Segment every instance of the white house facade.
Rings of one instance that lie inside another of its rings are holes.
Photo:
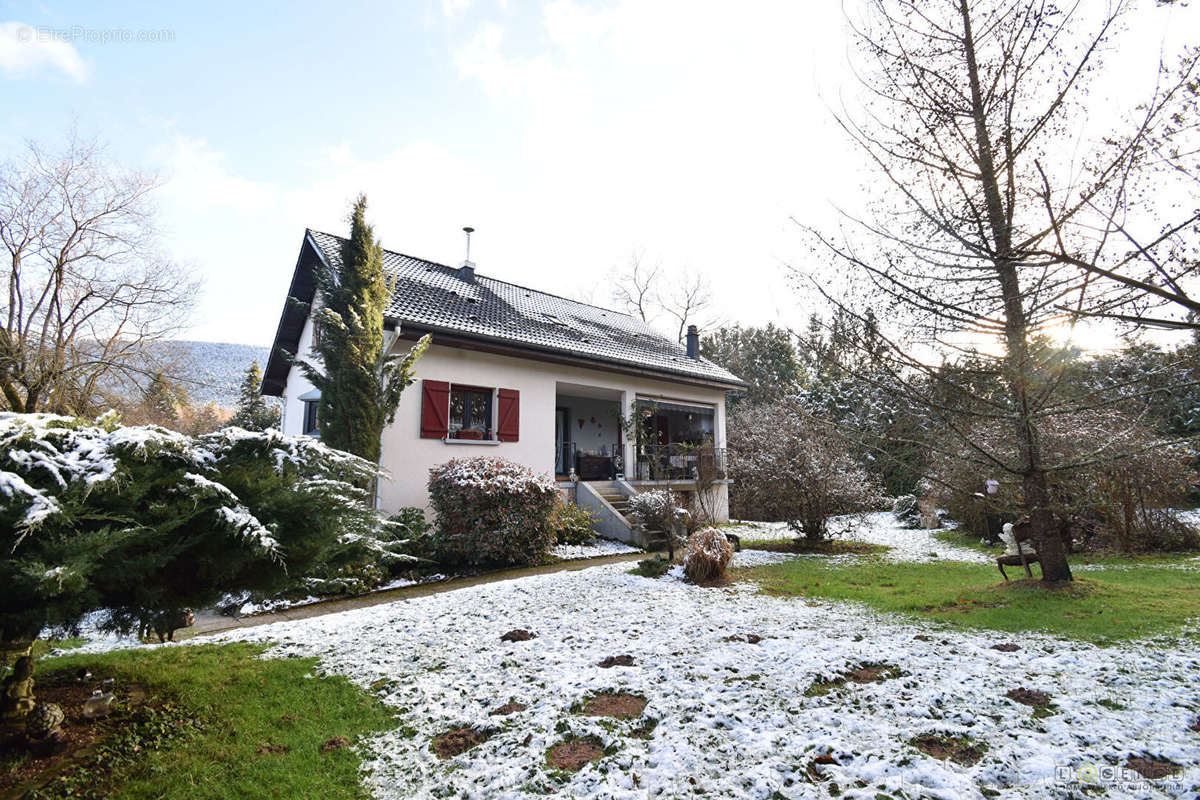
[[[717,521],[728,519],[728,484],[725,459],[725,392],[744,386],[734,375],[698,356],[698,334],[692,329],[686,346],[667,339],[642,321],[623,314],[477,275],[469,262],[456,269],[385,250],[385,267],[395,286],[385,317],[389,349],[402,354],[422,335],[431,334],[432,345],[416,364],[416,382],[403,393],[394,421],[383,433],[379,503],[388,512],[407,506],[428,507],[428,470],[453,458],[483,455],[502,457],[556,478],[567,496],[596,513],[601,534],[637,541],[638,533],[624,516],[624,499],[637,492],[665,486],[701,499],[700,507]],[[314,331],[308,310],[314,301],[313,269],[319,261],[337,265],[343,239],[311,230],[306,233],[264,379],[263,393],[282,397],[284,433],[315,435],[319,394],[284,354],[310,357]]]

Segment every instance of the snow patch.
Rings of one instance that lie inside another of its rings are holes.
[[[565,560],[573,560],[593,558],[632,553],[641,552],[641,549],[622,542],[603,539],[597,539],[590,542],[577,545],[559,544],[551,549],[551,555],[557,558]]]

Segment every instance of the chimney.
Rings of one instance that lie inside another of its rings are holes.
[[[467,226],[462,229],[466,235],[466,257],[460,265],[458,272],[459,278],[467,282],[473,283],[475,278],[475,265],[470,259],[470,239],[471,235],[474,231],[473,227]]]
[[[699,359],[699,337],[698,330],[696,325],[689,325],[687,330],[686,339],[686,350],[688,358]]]

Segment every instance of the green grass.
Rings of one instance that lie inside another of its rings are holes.
[[[1003,552],[1003,547],[998,545],[989,545],[981,543],[980,538],[966,529],[937,530],[931,534],[934,538],[947,544],[967,548],[997,556]]]
[[[114,782],[95,796],[158,799],[317,797],[327,800],[364,797],[358,775],[360,757],[347,748],[322,752],[322,743],[341,735],[353,742],[360,736],[392,727],[391,714],[384,704],[340,677],[309,677],[316,659],[259,659],[260,646],[238,644],[165,648],[151,651],[128,651],[97,655],[66,655],[39,663],[39,675],[86,667],[97,677],[115,677],[119,683],[132,682],[148,687],[150,698],[171,697],[203,721],[203,729],[183,744],[147,752],[106,779]]]
[[[664,576],[671,566],[671,562],[663,558],[653,557],[639,561],[636,567],[627,571],[630,574],[650,578],[658,578]]]
[[[859,601],[875,609],[943,622],[952,626],[1013,632],[1041,631],[1097,643],[1177,633],[1188,620],[1200,617],[1200,572],[1144,565],[1079,572],[1074,583],[1062,588],[1045,588],[1035,581],[1014,581],[1005,585],[994,566],[963,563],[895,564],[867,557],[848,564],[806,559],[736,571],[733,577],[758,581],[765,592],[777,595]]]
[[[1199,557],[1200,553],[1194,552],[1165,553],[1161,552],[1132,554],[1115,553],[1104,553],[1075,554],[1069,557],[1073,564],[1091,564],[1121,566],[1147,566],[1177,564]],[[934,538],[945,543],[971,549],[994,556],[999,556],[1003,551],[1003,545],[982,544],[978,536],[965,529],[954,529],[931,532]]]
[[[743,540],[742,548],[784,553],[820,555],[868,555],[886,552],[891,549],[885,545],[855,541],[828,539],[812,542],[802,538],[793,539]]]

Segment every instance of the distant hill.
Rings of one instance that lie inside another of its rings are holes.
[[[173,340],[161,343],[166,351],[168,359],[178,364],[177,374],[187,377],[184,387],[193,403],[199,406],[212,402],[222,407],[231,408],[236,407],[239,388],[246,369],[256,359],[260,367],[264,369],[271,348],[267,347],[239,344],[196,341]]]

